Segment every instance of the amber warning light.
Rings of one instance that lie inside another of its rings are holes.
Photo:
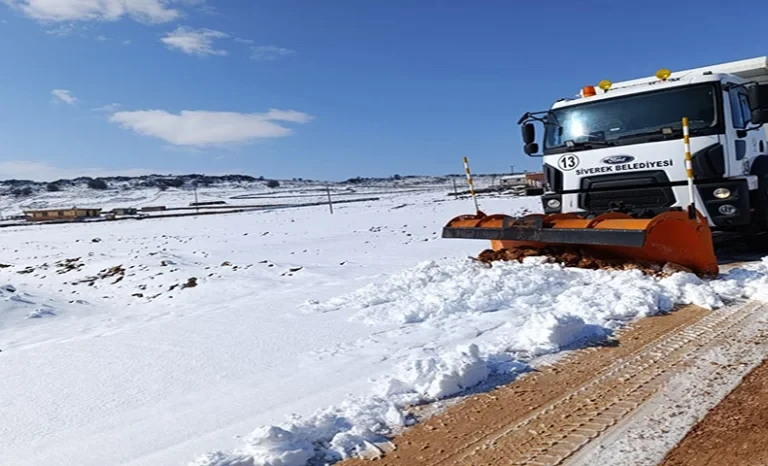
[[[595,86],[589,85],[588,86],[584,86],[582,90],[582,93],[584,97],[589,97],[594,96],[596,95],[596,91],[594,87]]]
[[[663,68],[657,71],[655,75],[658,79],[664,81],[668,79],[671,75],[671,71],[669,69]]]

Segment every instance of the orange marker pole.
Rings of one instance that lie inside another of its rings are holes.
[[[475,204],[476,212],[479,213],[480,211],[474,188],[467,157],[463,157],[464,166],[467,179],[470,188],[470,192],[473,198],[474,204]]]
[[[685,165],[688,183],[689,201],[688,213],[690,219],[696,219],[695,200],[693,177],[692,161],[689,137],[689,125],[687,117],[683,117],[682,121],[685,156]]]

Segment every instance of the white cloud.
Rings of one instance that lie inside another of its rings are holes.
[[[284,56],[288,56],[296,52],[290,49],[285,48],[272,45],[267,45],[265,46],[257,46],[252,48],[251,59],[259,61],[272,61]]]
[[[109,38],[103,35],[99,35],[94,38],[98,41],[106,41],[110,40]]]
[[[109,104],[91,109],[92,111],[103,112],[107,112],[111,113],[117,111],[121,106],[121,104],[117,103],[112,103],[110,104]]]
[[[292,110],[269,109],[269,111],[264,115],[266,119],[271,120],[290,122],[299,123],[306,123],[312,120],[313,117],[305,113]]]
[[[251,39],[247,39],[238,37],[234,38],[235,42],[247,44],[254,44],[255,42],[255,41]]]
[[[86,29],[73,23],[67,23],[54,28],[45,30],[45,34],[52,35],[62,37],[68,36],[76,34],[83,35],[82,29]]]
[[[55,102],[62,102],[70,105],[74,105],[78,100],[72,93],[71,91],[64,89],[55,89],[51,91]]]
[[[127,111],[118,112],[112,115],[110,120],[124,128],[130,129],[139,134],[155,137],[177,146],[207,146],[249,142],[260,139],[286,137],[293,131],[278,122],[305,123],[314,118],[299,111],[271,109],[266,113],[253,113],[249,114],[229,112],[199,111],[181,111],[178,115],[162,110]]]
[[[123,40],[122,43],[122,45],[129,45],[133,42],[130,40]]]
[[[227,55],[227,51],[219,49],[215,49],[213,45],[214,40],[228,37],[228,35],[222,32],[208,29],[194,29],[184,26],[179,26],[175,31],[167,33],[161,40],[170,50],[177,50],[192,55],[204,56],[207,55]]]
[[[204,3],[205,0],[201,0],[200,2],[196,2],[200,4],[199,5],[196,9],[200,13],[212,16],[216,16],[218,15],[218,11],[214,6],[210,5]]]
[[[0,179],[24,179],[36,181],[52,181],[60,179],[69,179],[84,176],[96,177],[117,176],[139,176],[160,173],[165,174],[164,171],[139,168],[124,169],[120,170],[114,169],[92,168],[62,168],[46,163],[19,160],[15,161],[12,160],[0,162]]]
[[[115,21],[127,16],[138,21],[148,23],[163,23],[178,19],[182,15],[181,11],[173,7],[173,3],[191,3],[186,0],[181,1],[177,0],[0,0],[0,1],[20,10],[26,15],[34,19],[45,22],[76,21]]]

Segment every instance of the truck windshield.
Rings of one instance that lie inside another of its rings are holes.
[[[566,142],[583,143],[580,148],[592,148],[602,143],[606,145],[633,144],[651,141],[655,138],[681,137],[682,117],[688,117],[692,134],[716,134],[719,129],[717,88],[714,84],[708,83],[626,96],[556,109],[548,114],[544,140],[544,154],[575,150],[566,147]],[[672,128],[672,132],[661,132],[666,128]]]

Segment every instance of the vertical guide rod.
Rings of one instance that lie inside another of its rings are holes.
[[[472,196],[475,205],[476,213],[481,213],[479,208],[477,199],[474,188],[470,170],[468,160],[469,159],[465,156],[463,159],[467,180],[470,188],[470,192]]]
[[[194,188],[195,203],[196,209],[196,213],[199,213],[199,207],[198,194],[197,187],[198,189],[197,180],[195,180],[193,184]]]
[[[692,161],[689,136],[689,125],[687,117],[683,117],[682,121],[685,156],[685,166],[687,175],[689,199],[688,214],[690,219],[696,219],[695,201],[693,177]]]

